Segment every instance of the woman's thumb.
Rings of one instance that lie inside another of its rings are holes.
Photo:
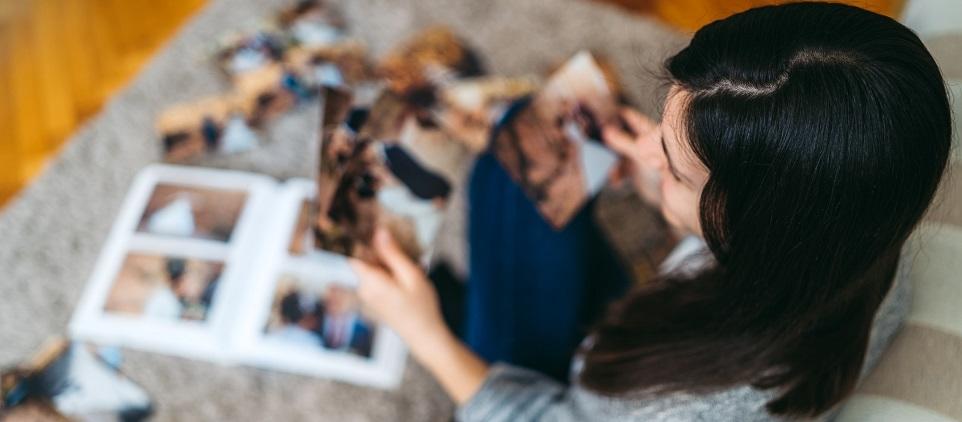
[[[412,283],[417,281],[421,273],[421,268],[407,256],[391,235],[389,231],[383,228],[378,228],[375,233],[373,241],[374,248],[380,259],[397,280],[401,284],[408,288]]]

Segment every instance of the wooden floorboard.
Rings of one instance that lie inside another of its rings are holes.
[[[5,202],[42,169],[49,158],[81,123],[95,113],[115,90],[137,73],[143,64],[179,27],[185,20],[205,5],[205,0],[0,0],[0,94],[0,161],[0,205]]]

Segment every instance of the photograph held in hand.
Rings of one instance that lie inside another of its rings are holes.
[[[378,261],[369,244],[376,228],[382,226],[389,229],[412,259],[421,260],[426,257],[441,221],[442,214],[453,189],[453,180],[466,152],[463,145],[446,136],[439,130],[421,123],[416,109],[390,90],[381,91],[371,107],[364,107],[354,100],[351,93],[338,89],[326,89],[322,118],[321,142],[313,232],[315,248],[374,262]]]
[[[591,197],[600,190],[618,160],[617,156],[602,144],[601,127],[618,122],[618,105],[611,81],[589,53],[581,51],[553,74],[539,92],[532,97],[515,103],[504,116],[497,131],[492,147],[497,159],[533,202],[549,224],[556,229],[561,229]]]

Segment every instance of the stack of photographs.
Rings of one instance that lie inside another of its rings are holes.
[[[442,220],[444,211],[468,154],[467,148],[437,128],[424,125],[419,119],[417,111],[391,90],[383,90],[370,107],[358,105],[349,92],[329,88],[325,94],[315,209],[313,221],[314,244],[316,248],[377,263],[377,258],[370,244],[376,227],[386,227],[411,258],[426,264],[430,254],[431,245]]]

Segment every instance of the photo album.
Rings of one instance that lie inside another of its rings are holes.
[[[128,347],[227,364],[242,364],[335,379],[376,387],[391,388],[399,383],[407,353],[395,334],[371,321],[360,310],[355,291],[356,279],[345,257],[315,248],[312,225],[315,183],[307,179],[292,179],[280,184],[268,177],[250,173],[155,164],[142,171],[135,180],[69,327],[74,339]]]

